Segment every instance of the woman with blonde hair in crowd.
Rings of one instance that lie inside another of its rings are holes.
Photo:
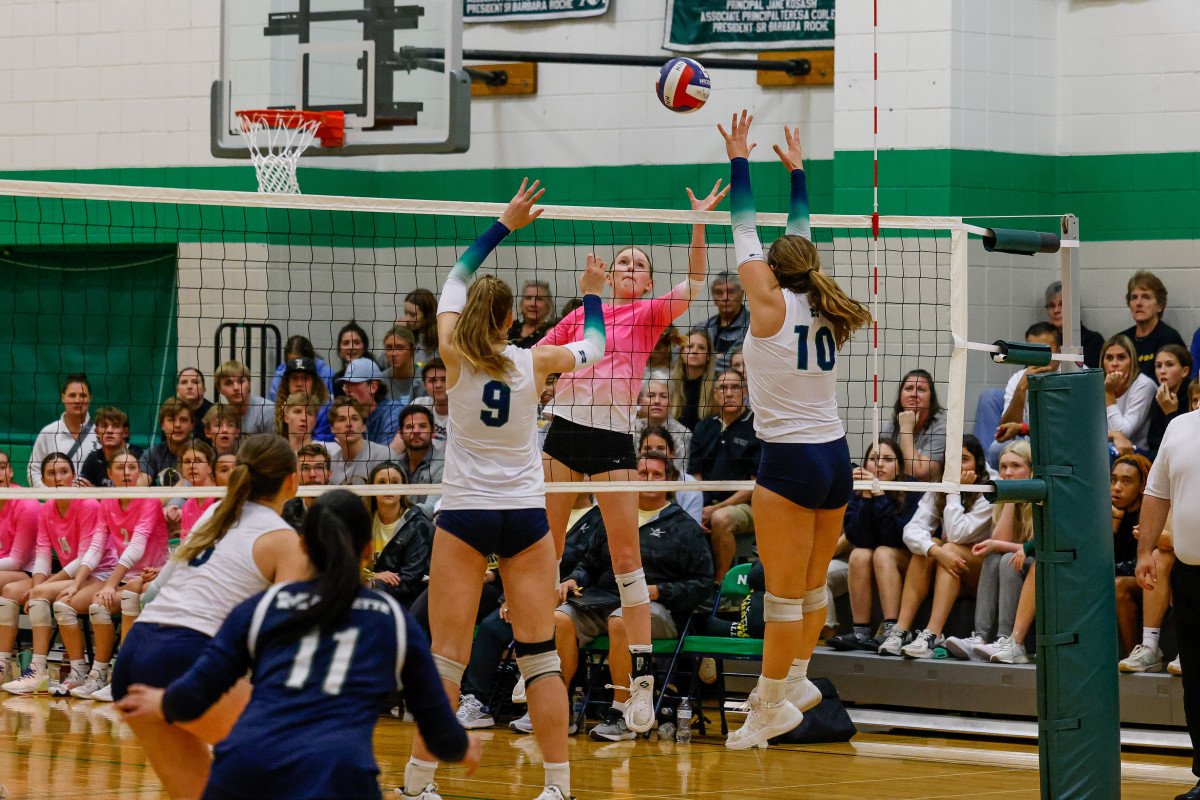
[[[1110,455],[1115,457],[1137,452],[1147,454],[1150,410],[1155,398],[1157,389],[1154,381],[1139,372],[1136,349],[1129,337],[1123,334],[1116,334],[1105,342],[1101,351],[1101,365],[1105,373],[1104,386]]]
[[[715,366],[717,360],[708,331],[702,328],[696,328],[688,333],[687,342],[683,346],[673,368],[670,381],[671,395],[671,415],[689,430],[694,430],[698,422],[716,413],[714,394],[716,378]]]

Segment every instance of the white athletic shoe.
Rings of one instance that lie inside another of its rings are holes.
[[[522,675],[518,680],[513,689],[511,697],[513,703],[522,704],[527,703],[525,681]]]
[[[980,661],[985,660],[982,655],[976,652],[976,648],[987,643],[978,633],[974,633],[969,637],[964,638],[956,637],[947,637],[944,642],[944,646],[949,654],[958,660],[971,661]]]
[[[800,712],[806,712],[820,703],[823,698],[821,691],[811,680],[805,678],[803,681],[787,681],[787,698]]]
[[[770,704],[762,702],[756,693],[752,693],[748,702],[749,708],[747,719],[741,728],[728,734],[726,745],[728,749],[739,750],[746,749],[756,746],[766,746],[769,739],[784,734],[798,726],[803,720],[803,713],[786,698],[776,703]]]
[[[494,725],[495,721],[484,705],[471,693],[462,697],[456,715],[459,722],[464,728],[470,730],[490,727]]]
[[[50,691],[50,684],[48,672],[39,672],[32,666],[24,671],[19,679],[4,684],[0,689],[15,695],[48,695]]]
[[[71,696],[82,699],[90,699],[94,693],[108,686],[110,681],[108,668],[101,670],[93,669],[88,673],[86,681],[81,685],[70,690]]]
[[[442,800],[437,787],[436,783],[430,783],[418,794],[414,795],[410,795],[404,792],[402,788],[395,788],[392,793],[397,800]]]
[[[1161,672],[1163,668],[1162,651],[1158,648],[1151,648],[1139,643],[1132,651],[1129,656],[1119,662],[1118,667],[1119,671],[1132,673],[1143,672]]]
[[[996,642],[979,644],[975,645],[972,654],[972,660],[978,661],[989,662],[994,654],[999,651],[1001,644],[1007,637],[1001,637]]]
[[[627,726],[626,720],[622,713],[610,707],[605,712],[603,720],[590,731],[590,735],[593,739],[617,742],[637,739],[638,734]]]
[[[1025,664],[1029,662],[1024,646],[1010,637],[1001,637],[996,644],[996,650],[990,658],[991,663]]]
[[[98,702],[108,703],[112,703],[114,700],[112,692],[112,687],[111,682],[91,695],[91,700]]]
[[[1178,655],[1174,660],[1169,663],[1167,669],[1168,673],[1174,675],[1183,675],[1180,659]]]
[[[897,626],[893,625],[888,631],[887,635],[879,646],[877,652],[880,655],[902,656],[902,647],[907,646],[911,641],[911,635],[906,631],[900,630]]]
[[[509,723],[510,729],[522,734],[532,734],[534,730],[530,714],[527,712],[521,717]]]
[[[562,794],[561,790],[556,786],[546,786],[535,800],[574,800],[574,796],[569,797]]]
[[[656,719],[656,714],[654,706],[654,677],[650,675],[643,675],[632,679],[629,689],[630,696],[626,703],[624,715],[625,723],[630,730],[636,733],[644,733],[652,728]]]
[[[905,658],[920,659],[932,658],[934,649],[943,644],[944,638],[930,630],[926,629],[920,632],[911,643],[901,648],[901,653]]]

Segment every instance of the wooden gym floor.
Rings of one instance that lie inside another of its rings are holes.
[[[1037,748],[1030,744],[863,732],[852,743],[814,746],[788,746],[744,752],[727,751],[718,737],[695,738],[691,744],[654,741],[599,743],[582,734],[571,738],[573,791],[581,800],[650,798],[731,800],[749,797],[835,800],[868,797],[932,800],[936,798],[1038,798]],[[11,800],[27,798],[166,798],[135,740],[112,705],[61,699],[0,697],[0,785],[6,786]],[[498,727],[481,732],[487,738],[481,769],[470,779],[455,767],[442,768],[438,781],[443,797],[476,800],[532,800],[541,790],[540,754],[533,738]],[[1190,772],[1190,759],[1176,754],[1123,754],[1123,800],[1160,800],[1173,797],[1195,782]],[[415,725],[384,717],[377,727],[376,745],[385,797],[400,783]]]

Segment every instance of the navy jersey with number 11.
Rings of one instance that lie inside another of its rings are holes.
[[[459,760],[466,751],[467,740],[448,703],[422,631],[408,614],[385,593],[363,588],[344,624],[325,634],[315,629],[296,640],[282,642],[265,636],[277,625],[315,601],[315,581],[277,585],[237,606],[191,669],[167,688],[162,702],[167,721],[196,720],[250,669],[254,690],[249,704],[227,737],[216,746],[209,785],[221,797],[380,798],[372,739],[374,727],[389,693],[403,686],[407,703],[430,750],[443,760]]]

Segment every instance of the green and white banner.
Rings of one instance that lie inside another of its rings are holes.
[[[603,15],[609,10],[609,0],[464,0],[463,22],[469,23],[498,22],[502,23],[539,20],[571,19]]]
[[[694,52],[738,50],[788,50],[808,48],[832,48],[834,44],[835,0],[667,0],[664,48],[671,51]]]

